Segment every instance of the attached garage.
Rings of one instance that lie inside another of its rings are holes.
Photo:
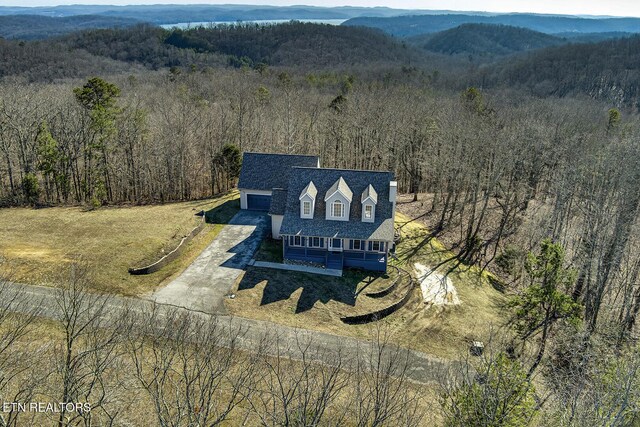
[[[289,174],[293,167],[319,167],[319,160],[317,156],[292,155],[283,154],[253,153],[244,152],[242,166],[237,187],[240,193],[240,204],[242,209],[268,212],[272,201],[272,194],[275,189],[282,189],[287,187],[289,180]]]
[[[260,211],[268,211],[271,203],[272,191],[261,190],[255,189],[240,189],[240,195],[241,209]]]
[[[268,211],[270,207],[271,201],[271,195],[247,194],[247,209],[249,210],[264,211]]]

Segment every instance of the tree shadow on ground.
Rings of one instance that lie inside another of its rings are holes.
[[[350,271],[343,277],[334,277],[263,268],[252,267],[247,270],[238,286],[238,291],[252,289],[266,281],[260,305],[262,306],[272,303],[291,299],[294,293],[300,289],[303,289],[296,303],[295,314],[311,310],[317,301],[326,304],[331,300],[354,307],[356,302],[358,284],[369,275],[365,272]]]
[[[200,216],[204,215],[206,223],[211,224],[225,224],[229,222],[240,209],[240,203],[239,199],[232,199],[234,200],[229,200],[207,211],[203,211],[199,212]]]

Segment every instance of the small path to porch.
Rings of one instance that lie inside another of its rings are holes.
[[[251,266],[284,270],[309,273],[329,276],[340,277],[342,276],[342,270],[336,269],[327,269],[315,267],[300,265],[295,265],[279,263],[259,261],[252,259],[249,264]]]

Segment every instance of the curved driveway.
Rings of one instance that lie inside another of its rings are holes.
[[[229,223],[225,225],[213,241],[183,273],[163,288],[157,291],[147,298],[158,303],[172,305],[212,314],[225,314],[224,299],[231,289],[237,279],[253,256],[267,232],[269,219],[266,213],[242,210],[234,216]]]

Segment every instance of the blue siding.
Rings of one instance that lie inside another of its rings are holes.
[[[379,252],[359,251],[354,251],[346,250],[336,253],[330,252],[325,248],[318,248],[291,246],[292,236],[288,238],[284,238],[284,258],[287,259],[313,262],[323,264],[329,268],[340,268],[345,267],[360,268],[373,271],[386,272],[387,268],[387,254]],[[303,238],[301,240],[306,243],[312,238]]]
[[[387,258],[386,254],[382,253],[358,252],[352,252],[344,251],[344,266],[347,267],[361,268],[374,271],[379,271],[386,272]]]

